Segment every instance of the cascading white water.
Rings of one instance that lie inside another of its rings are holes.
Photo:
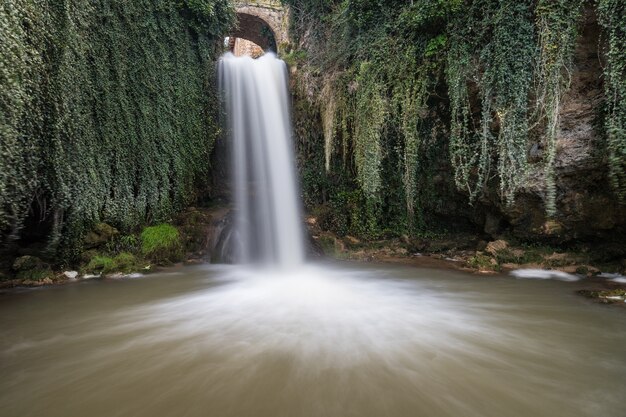
[[[236,57],[228,52],[221,59],[219,67],[220,84],[226,107],[232,144],[232,165],[235,201],[237,211],[236,230],[239,235],[240,249],[237,258],[241,263],[262,262],[282,266],[299,265],[304,259],[303,235],[295,174],[287,84],[287,69],[285,63],[270,52],[257,59],[246,57]]]

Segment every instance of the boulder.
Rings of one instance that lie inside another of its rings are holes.
[[[103,245],[112,239],[119,234],[119,231],[113,227],[105,223],[99,223],[85,236],[84,240],[84,244],[86,249],[90,249],[97,248]]]
[[[76,271],[64,271],[63,274],[64,277],[70,280],[74,280],[77,278],[78,274],[78,272]]]
[[[27,255],[16,258],[12,266],[13,270],[19,273],[20,272],[33,270],[37,268],[41,268],[44,264],[42,260],[35,256]]]
[[[496,255],[497,252],[507,249],[509,247],[508,243],[504,240],[497,240],[488,243],[484,251],[492,255]]]
[[[45,263],[39,258],[34,256],[26,255],[16,259],[13,264],[13,269],[16,273],[17,278],[21,280],[32,281],[39,282],[43,280],[49,279],[55,275],[50,268],[50,266]]]

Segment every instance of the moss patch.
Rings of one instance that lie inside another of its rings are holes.
[[[133,254],[126,252],[122,252],[116,256],[113,260],[117,271],[125,273],[129,273],[137,271],[141,269],[141,265],[138,260]]]
[[[181,261],[183,254],[183,248],[180,233],[174,226],[166,223],[145,228],[141,234],[141,249],[142,255],[152,260],[157,263],[164,264]]]
[[[29,270],[25,271],[21,271],[16,275],[17,279],[26,280],[37,281],[41,281],[47,278],[51,278],[54,274],[51,269],[47,268],[36,268]]]
[[[93,257],[85,268],[86,271],[92,273],[99,273],[106,274],[115,271],[115,264],[114,259],[110,257],[97,255],[98,256]]]
[[[101,255],[97,255],[92,258],[84,269],[89,273],[100,273],[105,275],[116,272],[127,273],[135,272],[142,269],[142,265],[135,255],[127,252],[123,252],[113,257],[105,256]]]

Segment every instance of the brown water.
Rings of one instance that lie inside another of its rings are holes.
[[[198,266],[139,279],[120,281],[96,281],[0,295],[0,416],[86,417],[143,416],[288,417],[310,416],[407,417],[489,417],[626,416],[626,315],[624,310],[593,304],[575,295],[576,282],[520,280],[509,277],[479,277],[448,271],[386,266],[339,264],[301,267],[297,273],[253,272],[234,267]]]

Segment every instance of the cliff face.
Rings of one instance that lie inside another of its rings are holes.
[[[606,139],[601,127],[604,102],[603,81],[603,57],[599,47],[602,43],[600,27],[593,9],[587,8],[584,14],[570,74],[571,83],[563,97],[560,110],[560,127],[557,135],[555,167],[557,214],[553,220],[547,220],[544,211],[545,180],[543,171],[537,163],[531,165],[531,173],[527,184],[520,192],[513,207],[509,208],[500,205],[496,199],[484,202],[488,213],[483,230],[491,234],[503,231],[508,227],[515,235],[525,239],[545,238],[559,242],[565,242],[577,239],[589,240],[594,238],[617,239],[624,235],[626,223],[626,206],[620,205],[608,179],[608,164],[606,149]],[[541,162],[542,150],[538,142],[530,146],[530,161]]]
[[[292,65],[296,133],[305,204],[311,213],[318,217],[321,227],[339,234],[375,238],[393,235],[426,236],[430,233],[466,230],[489,239],[508,234],[522,241],[556,244],[604,241],[621,243],[626,232],[626,205],[620,204],[616,190],[611,186],[609,141],[605,126],[606,113],[607,31],[598,21],[598,10],[595,5],[571,2],[572,7],[580,7],[580,14],[571,14],[572,46],[568,64],[562,67],[562,93],[559,97],[558,127],[556,132],[553,171],[546,169],[549,151],[544,119],[538,117],[537,92],[542,81],[533,58],[526,64],[533,74],[527,94],[527,130],[523,133],[527,176],[517,190],[512,204],[503,198],[500,167],[496,168],[507,144],[498,143],[505,118],[492,107],[491,114],[485,112],[485,90],[494,86],[493,107],[510,95],[505,82],[491,85],[487,74],[493,61],[486,58],[500,50],[485,45],[483,51],[470,51],[467,65],[476,67],[466,76],[468,113],[466,129],[477,131],[471,140],[479,141],[481,133],[476,127],[481,124],[493,148],[487,156],[484,187],[472,202],[467,188],[459,187],[451,149],[454,113],[449,59],[454,47],[454,29],[460,15],[473,13],[464,10],[419,22],[421,31],[407,31],[406,25],[414,25],[422,9],[380,14],[386,29],[374,30],[375,25],[360,27],[353,38],[346,38],[357,23],[339,20],[356,11],[336,9],[296,14],[295,21],[305,23],[293,34],[299,45],[287,59]],[[386,106],[381,116],[385,121],[374,136],[375,146],[365,144],[359,123],[365,123],[359,115],[360,91],[371,78],[377,83],[373,89]],[[359,147],[365,147],[366,157],[380,150],[378,165],[365,164],[366,168],[377,169],[383,186],[372,200],[365,191],[360,174]],[[546,36],[537,16],[547,12],[529,7],[529,12],[518,19],[534,24],[532,54],[539,56],[541,38]],[[484,44],[513,42],[517,29],[501,36],[505,41],[492,38],[499,28],[489,22],[489,12],[481,23],[490,29],[480,32]],[[321,31],[314,23],[323,21],[314,13],[336,16],[333,24]],[[550,181],[554,184],[555,214],[548,213]],[[477,10],[486,5],[496,9],[502,6],[488,0],[475,0]],[[468,168],[468,178],[479,178],[480,167]],[[515,68],[497,75],[515,81]],[[515,64],[516,51],[500,47]],[[374,67],[374,75],[369,78],[363,75],[363,69]],[[560,14],[567,10],[567,1],[560,1]],[[347,48],[345,57],[338,55],[339,46]],[[557,34],[565,29],[557,26],[551,29]]]

